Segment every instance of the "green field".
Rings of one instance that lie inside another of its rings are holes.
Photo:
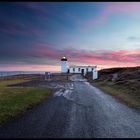
[[[0,123],[5,122],[11,118],[15,117],[22,114],[23,113],[30,108],[39,103],[44,99],[48,97],[52,92],[51,92],[52,90],[47,88],[33,87],[7,87],[7,85],[12,84],[20,83],[23,82],[31,80],[31,79],[26,80],[28,79],[19,80],[19,76],[16,80],[16,78],[12,79],[8,79],[6,80],[0,79]]]

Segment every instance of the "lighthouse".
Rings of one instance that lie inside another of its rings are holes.
[[[68,68],[68,62],[66,57],[64,55],[61,59],[61,72],[63,73],[67,73],[68,71],[69,66]]]

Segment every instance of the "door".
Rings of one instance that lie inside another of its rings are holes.
[[[84,69],[81,70],[82,74],[83,76],[84,74]]]

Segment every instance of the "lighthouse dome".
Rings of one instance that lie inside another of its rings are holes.
[[[67,59],[64,55],[61,59],[61,61],[67,61]]]

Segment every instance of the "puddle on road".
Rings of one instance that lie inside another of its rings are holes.
[[[60,89],[54,93],[54,97],[58,96],[62,96],[69,100],[71,100],[71,92],[72,94],[74,87],[73,89],[73,84],[72,83],[69,83],[65,84],[62,88],[62,86],[57,86],[60,88],[61,87],[61,89]]]
[[[64,83],[66,84],[62,85],[57,84],[56,87],[57,88],[61,88],[59,90],[54,93],[54,97],[58,96],[62,96],[69,100],[73,100],[72,97],[72,95],[71,95],[74,89],[74,84],[72,83]],[[79,75],[73,75],[75,76],[71,76],[70,79],[71,81],[76,82],[87,82],[87,79],[86,79]]]

